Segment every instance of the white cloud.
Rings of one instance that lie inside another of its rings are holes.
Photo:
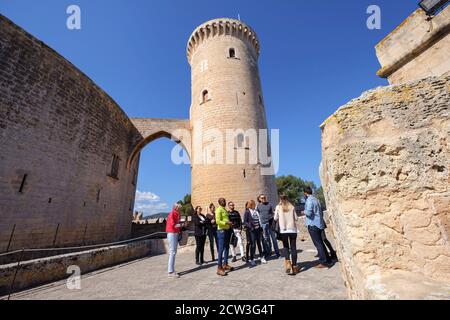
[[[151,192],[144,192],[137,190],[135,198],[135,205],[134,210],[136,211],[143,212],[143,215],[146,216],[162,212],[167,212],[169,207],[165,202],[161,200],[159,196]]]
[[[136,195],[135,197],[136,201],[159,201],[160,199],[161,198],[157,195],[151,192],[142,192],[138,190],[136,191]]]

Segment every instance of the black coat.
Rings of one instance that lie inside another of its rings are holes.
[[[247,230],[253,230],[254,228],[254,223],[252,215],[249,209],[246,209],[245,213],[244,214],[244,226],[245,226]]]
[[[202,221],[197,214],[192,217],[192,221],[194,224],[194,235],[197,236],[202,236],[206,234],[206,218],[203,214],[199,214],[205,219]]]
[[[232,222],[232,228],[235,229],[242,229],[242,222],[241,217],[238,211],[234,210],[234,211],[229,212],[229,221]]]

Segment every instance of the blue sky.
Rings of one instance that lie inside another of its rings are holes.
[[[417,8],[418,0],[326,0],[322,1],[290,0],[227,1],[145,0],[85,0],[81,1],[49,0],[32,1],[24,0],[0,0],[0,12],[57,51],[92,79],[115,100],[130,117],[188,118],[190,102],[190,69],[185,52],[188,37],[199,24],[217,17],[239,17],[257,32],[261,42],[260,71],[269,128],[280,128],[280,166],[279,175],[292,174],[319,184],[318,168],[321,157],[320,124],[339,107],[368,89],[387,84],[386,80],[377,77],[376,72],[380,67],[373,47]],[[145,208],[146,213],[166,211],[167,207],[190,191],[190,170],[188,165],[176,166],[170,161],[170,152],[174,145],[171,140],[161,139],[147,146],[142,153],[138,186],[139,208]],[[81,30],[67,30],[66,25],[66,8],[73,3],[81,8]],[[373,4],[381,6],[381,30],[370,30],[366,27],[367,7]]]

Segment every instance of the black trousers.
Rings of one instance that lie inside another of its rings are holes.
[[[331,260],[330,255],[329,255],[322,238],[322,230],[315,226],[308,226],[308,231],[315,246],[317,250],[319,255],[319,259],[320,263],[325,264],[329,263]]]
[[[204,248],[206,240],[206,235],[201,235],[203,236],[195,236],[196,244],[195,256],[196,262],[204,263]]]
[[[215,257],[215,253],[214,248],[215,246],[218,252],[217,230],[217,229],[212,227],[208,227],[207,232],[207,236],[208,236],[211,254],[212,259],[213,261]]]
[[[329,252],[329,254],[331,257],[332,258],[336,258],[336,252],[333,248],[331,244],[327,238],[326,235],[325,230],[322,230],[321,235],[323,241],[325,245]]]
[[[291,260],[293,266],[297,264],[297,249],[296,245],[297,235],[296,233],[283,233],[281,234],[282,240],[282,244],[283,242],[285,260]]]
[[[256,247],[258,247],[260,258],[263,254],[262,245],[261,243],[262,233],[261,234],[262,228],[258,228],[258,229],[251,230],[247,230],[247,234],[246,255],[247,261],[252,260],[254,260],[256,251]]]

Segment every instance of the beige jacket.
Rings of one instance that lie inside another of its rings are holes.
[[[294,206],[292,209],[287,212],[283,212],[281,205],[277,205],[275,212],[274,219],[279,221],[280,231],[280,233],[297,233],[297,227],[296,222],[298,219]]]

